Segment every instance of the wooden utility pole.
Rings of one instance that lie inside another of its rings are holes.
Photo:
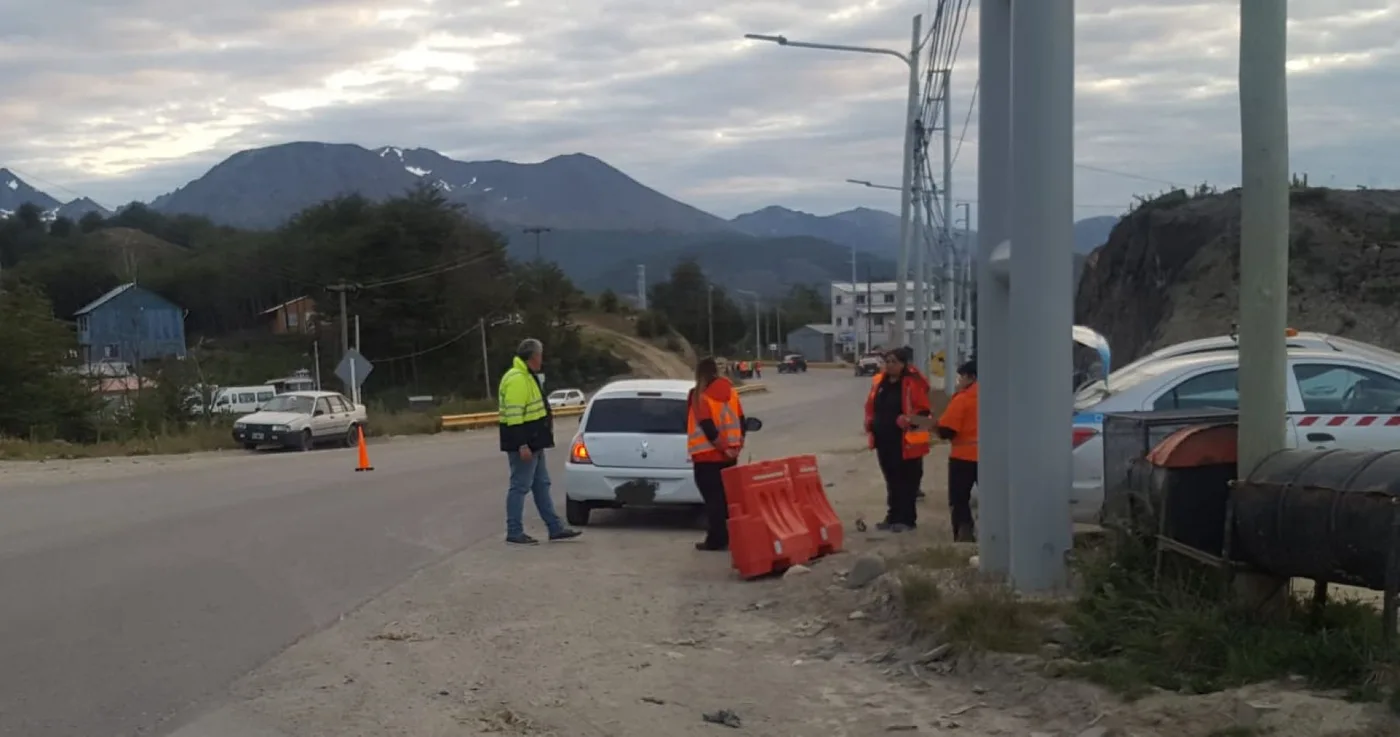
[[[347,293],[359,290],[357,285],[342,280],[338,283],[326,286],[327,291],[338,294],[339,298],[342,357],[349,352],[349,326],[347,302]]]

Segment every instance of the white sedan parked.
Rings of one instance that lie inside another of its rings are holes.
[[[581,407],[585,405],[586,399],[582,390],[571,388],[557,390],[549,394],[547,399],[550,409],[555,410],[567,407]]]
[[[1400,449],[1400,354],[1363,343],[1317,333],[1297,333],[1288,338],[1287,439],[1289,447],[1339,448],[1354,450]],[[1104,498],[1102,433],[1105,413],[1160,410],[1238,409],[1238,347],[1229,336],[1171,346],[1111,373],[1107,380],[1092,382],[1076,393],[1073,430],[1074,484],[1071,494],[1072,513],[1076,522],[1097,522]]]
[[[693,481],[693,468],[687,448],[687,396],[695,382],[684,380],[643,379],[612,382],[598,391],[588,402],[565,464],[567,522],[576,526],[587,525],[592,509],[628,506],[697,505],[704,503]],[[748,432],[758,431],[763,424],[750,416],[746,421]]]

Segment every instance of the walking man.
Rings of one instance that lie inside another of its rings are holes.
[[[551,483],[544,450],[554,447],[551,411],[543,395],[539,374],[542,368],[543,347],[539,339],[529,338],[520,343],[511,368],[502,376],[498,392],[498,406],[501,450],[507,454],[510,474],[506,508],[507,544],[532,545],[539,542],[524,532],[522,518],[526,494],[532,495],[537,511],[547,527],[550,541],[565,540],[578,537],[581,532],[566,527],[556,514],[550,494]]]

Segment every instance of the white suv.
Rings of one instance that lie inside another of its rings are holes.
[[[565,467],[567,522],[576,526],[586,526],[592,509],[631,506],[698,505],[704,503],[693,481],[693,469],[687,446],[687,396],[694,383],[687,380],[642,379],[617,381],[602,388],[589,401],[569,449]],[[751,417],[745,420],[750,433],[761,428],[761,422]]]

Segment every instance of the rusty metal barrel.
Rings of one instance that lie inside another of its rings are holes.
[[[1233,538],[1231,557],[1275,576],[1318,580],[1386,590],[1387,572],[1394,564],[1400,536],[1400,451],[1355,451],[1298,449],[1281,451],[1268,457],[1232,490]]]

